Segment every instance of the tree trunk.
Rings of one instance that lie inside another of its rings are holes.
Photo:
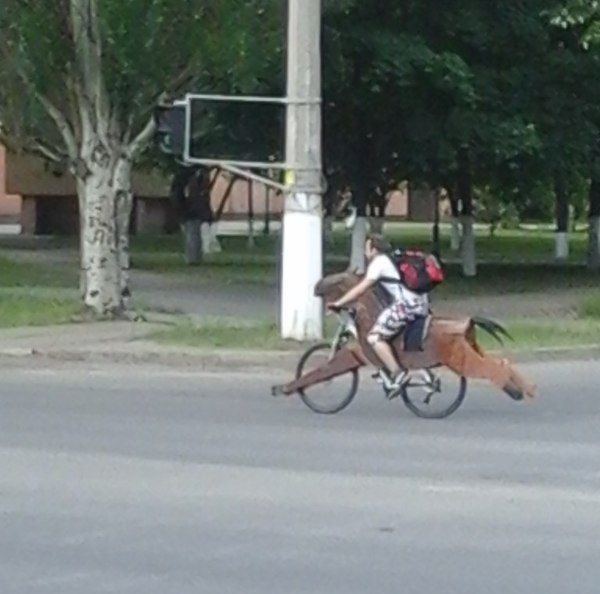
[[[85,272],[85,291],[84,304],[102,316],[112,316],[121,314],[125,308],[123,297],[128,291],[128,274],[129,264],[128,241],[128,227],[131,205],[131,193],[130,178],[131,164],[109,152],[101,142],[97,141],[95,150],[90,153],[91,157],[86,164],[87,171],[78,184],[78,188],[83,192],[84,218],[82,233],[82,268]]]
[[[132,164],[130,160],[120,159],[115,169],[114,183],[116,206],[115,204],[116,235],[118,258],[120,270],[120,289],[124,307],[128,308],[131,296],[130,281],[130,230],[131,214],[133,203],[133,194],[131,186],[131,182]]]
[[[202,260],[202,249],[201,226],[200,220],[196,219],[191,219],[186,221],[182,224],[182,228],[184,239],[184,262],[189,265],[199,264]]]
[[[475,277],[477,272],[476,261],[476,254],[474,228],[474,221],[472,199],[472,182],[469,156],[467,150],[462,150],[460,157],[460,167],[458,175],[458,185],[457,183],[458,197],[461,202],[462,239],[461,246],[461,250],[463,274],[466,277]]]
[[[432,233],[432,253],[439,259],[441,255],[440,230],[440,198],[442,194],[442,188],[437,188],[435,192],[434,220],[433,224]]]
[[[475,277],[477,273],[475,240],[474,229],[474,216],[463,215],[462,220],[462,257],[463,275],[466,277]]]
[[[593,175],[589,193],[589,220],[588,243],[588,269],[596,271],[600,269],[600,176]]]
[[[248,247],[252,250],[255,246],[254,219],[254,185],[252,180],[248,180]]]
[[[200,238],[202,251],[202,255],[209,255],[212,251],[212,245],[213,237],[212,224],[203,221],[200,225]]]
[[[451,210],[451,228],[450,247],[453,252],[458,252],[461,247],[461,234],[460,213],[459,202],[452,189],[446,188],[449,197]]]
[[[218,225],[214,223],[210,225],[211,249],[211,253],[222,253],[222,248],[219,240],[218,233]]]
[[[265,236],[270,236],[270,223],[271,219],[270,212],[270,205],[271,189],[267,186],[265,190],[265,210],[264,225],[263,232]]]
[[[333,234],[333,215],[325,213],[323,221],[324,229],[323,228],[324,240],[324,245],[329,246],[332,244]]]
[[[564,175],[558,173],[555,178],[556,215],[555,255],[556,261],[564,261],[568,259],[569,255],[569,237],[568,233],[569,227],[569,206],[568,191],[565,180]]]
[[[387,205],[387,198],[385,189],[378,188],[377,192],[372,195],[370,202],[370,211],[369,224],[371,232],[377,234],[382,235],[384,230],[385,218],[385,213]]]
[[[351,256],[349,269],[354,272],[362,275],[365,271],[365,245],[367,234],[367,217],[358,215],[352,230]]]
[[[382,235],[383,233],[385,220],[383,216],[374,216],[369,218],[369,224],[371,232],[377,234]]]
[[[461,222],[459,217],[454,217],[453,215],[451,222],[451,237],[450,239],[451,249],[453,252],[457,252],[460,250],[461,242]]]
[[[365,272],[365,255],[364,250],[367,234],[368,222],[366,209],[367,207],[367,187],[362,183],[356,183],[352,190],[352,203],[357,212],[352,230],[351,251],[349,269],[354,272],[361,274]]]
[[[76,184],[78,197],[79,219],[79,285],[81,301],[84,303],[87,289],[87,278],[85,266],[86,261],[85,254],[84,232],[86,216],[85,211],[85,185],[83,181],[79,179],[76,179]]]

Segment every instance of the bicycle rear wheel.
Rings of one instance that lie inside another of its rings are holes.
[[[301,399],[312,411],[321,414],[335,414],[346,408],[354,398],[357,392],[359,381],[359,371],[355,369],[332,379],[297,391]],[[327,363],[331,358],[332,346],[327,343],[321,343],[310,348],[301,358],[297,368],[296,375],[297,379],[309,372]]]

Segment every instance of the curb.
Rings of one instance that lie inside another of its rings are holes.
[[[200,351],[116,350],[106,351],[51,349],[44,350],[33,348],[11,348],[9,349],[0,349],[0,358],[25,360],[29,359],[64,362],[115,363],[129,365],[152,364],[183,368],[192,368],[196,371],[242,373],[280,371],[288,373],[295,368],[303,351],[220,351],[212,352]]]
[[[285,351],[242,351],[220,350],[210,352],[198,350],[137,350],[133,349],[101,350],[85,350],[18,348],[0,349],[0,357],[18,359],[40,359],[65,362],[116,363],[132,365],[141,364],[151,364],[178,367],[193,368],[198,371],[239,373],[284,371],[289,374],[294,370],[303,350]],[[516,364],[543,362],[577,360],[600,360],[600,345],[580,345],[573,347],[557,347],[543,348],[527,351],[494,351],[489,353],[497,356],[509,357]]]

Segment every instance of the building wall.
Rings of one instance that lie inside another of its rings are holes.
[[[269,212],[274,216],[280,216],[283,210],[284,202],[282,194],[272,190],[268,190],[266,186],[257,182],[251,182],[253,210],[257,217],[263,216],[267,210],[267,193],[268,197]],[[249,206],[249,182],[245,180],[239,180],[234,185],[223,211],[224,218],[238,218],[247,217]],[[388,217],[407,220],[410,216],[409,201],[410,203],[408,187],[391,192],[386,213]],[[229,184],[229,175],[221,175],[215,184],[211,198],[211,204],[214,212],[218,210]]]
[[[78,225],[74,179],[67,173],[56,170],[44,160],[34,156],[8,154],[0,144],[0,222],[22,222],[24,233],[75,233]],[[170,179],[158,173],[135,173],[133,181],[136,200],[133,216],[134,226],[138,232],[160,233],[177,227],[173,210],[169,201]],[[252,196],[252,209],[256,218],[262,218],[268,210],[275,219],[283,212],[284,201],[282,194],[259,183],[237,180],[223,209],[223,219],[247,218],[250,204],[249,192]],[[435,204],[430,191],[416,189],[410,191],[407,186],[390,193],[386,216],[398,220],[432,221]],[[219,177],[214,187],[211,198],[212,207],[215,212],[219,209],[230,180],[226,173]]]
[[[0,222],[11,223],[19,222],[21,210],[21,197],[18,195],[8,193],[6,185],[6,149],[0,144]]]
[[[74,179],[70,174],[57,168],[43,159],[30,155],[18,155],[6,152],[5,166],[6,189],[8,193],[31,196],[55,196],[59,197],[76,196],[76,188]],[[159,172],[134,172],[132,181],[134,194],[151,198],[157,198],[168,197],[170,185],[169,180]]]

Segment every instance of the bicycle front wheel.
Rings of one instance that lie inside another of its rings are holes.
[[[320,414],[335,414],[346,408],[354,398],[357,392],[359,381],[358,370],[354,369],[332,379],[298,390],[301,400],[313,411]],[[328,363],[331,358],[331,345],[327,343],[321,343],[310,348],[302,357],[297,368],[296,379]]]
[[[409,381],[402,390],[402,397],[406,406],[417,416],[428,419],[443,419],[454,413],[460,406],[465,398],[467,386],[467,380],[463,377],[458,376],[448,369],[440,368],[435,371],[426,370],[411,372]]]

